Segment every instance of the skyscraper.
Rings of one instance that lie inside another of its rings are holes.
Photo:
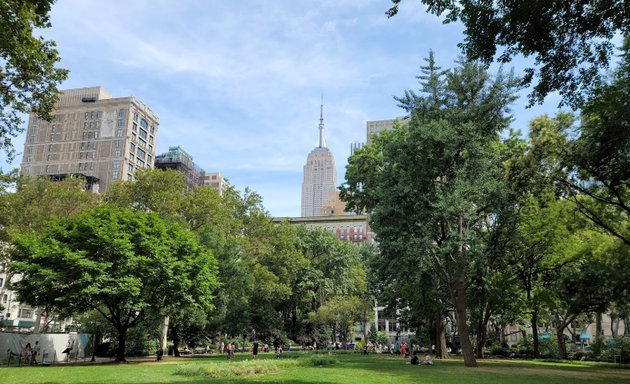
[[[61,179],[71,176],[84,176],[93,192],[106,192],[113,181],[124,179],[132,181],[136,170],[154,166],[155,146],[158,127],[158,119],[148,106],[134,97],[115,98],[102,87],[88,87],[63,91],[53,111],[53,122],[48,122],[37,118],[34,114],[30,114],[21,167],[22,174],[29,176],[47,175],[54,179]]]
[[[304,165],[304,175],[302,187],[301,214],[302,217],[312,217],[321,215],[321,209],[327,201],[331,199],[336,191],[337,178],[333,153],[326,146],[324,135],[323,106],[323,100],[322,102],[320,112],[319,135],[318,146],[308,154],[306,165]]]

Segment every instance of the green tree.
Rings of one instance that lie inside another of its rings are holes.
[[[602,69],[607,68],[614,50],[612,39],[618,33],[626,34],[630,33],[630,20],[627,1],[593,0],[565,1],[561,0],[507,1],[489,1],[471,0],[463,1],[441,0],[421,0],[427,7],[428,12],[437,15],[445,15],[445,24],[460,21],[464,24],[464,41],[459,45],[470,60],[479,60],[487,65],[495,60],[505,64],[518,55],[533,57],[536,66],[526,69],[521,83],[528,86],[537,77],[536,83],[530,96],[530,103],[541,103],[550,92],[558,91],[563,98],[563,102],[575,107],[580,106],[591,88],[599,81]],[[397,13],[400,0],[392,0],[393,5],[386,13],[390,18]]]
[[[125,361],[127,331],[149,317],[161,316],[173,309],[182,306],[196,306],[206,308],[211,301],[212,293],[216,286],[216,260],[199,245],[192,234],[175,223],[163,221],[156,214],[133,212],[104,205],[73,216],[52,220],[41,233],[14,233],[12,237],[11,270],[22,275],[22,279],[14,285],[20,301],[31,305],[44,307],[52,303],[70,313],[78,314],[95,309],[116,328],[118,335],[117,361]]]
[[[21,114],[33,113],[41,119],[50,120],[52,110],[58,94],[57,85],[67,78],[68,71],[54,66],[59,60],[58,52],[55,48],[55,43],[33,35],[35,30],[50,27],[49,13],[54,0],[5,0],[0,3],[0,143],[0,149],[4,150],[11,160],[15,154],[11,138],[23,131]]]
[[[472,265],[477,258],[484,256],[484,244],[478,233],[483,230],[484,219],[492,213],[498,199],[497,194],[503,187],[502,172],[496,147],[500,142],[499,133],[509,125],[508,106],[513,100],[515,82],[510,76],[498,75],[493,79],[480,64],[461,62],[457,68],[443,72],[438,69],[431,53],[420,77],[422,96],[408,95],[398,100],[412,112],[411,123],[405,128],[398,126],[393,131],[374,137],[374,143],[350,156],[346,172],[347,182],[341,189],[341,197],[354,209],[371,211],[371,222],[383,254],[402,265],[427,266],[432,269],[446,289],[455,312],[465,362],[466,366],[476,366],[467,323],[468,315],[466,292]],[[399,278],[404,278],[408,273],[406,269]]]

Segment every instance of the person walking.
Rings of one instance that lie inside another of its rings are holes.
[[[252,351],[252,357],[255,361],[257,358],[259,346],[258,342],[255,340],[253,344]]]

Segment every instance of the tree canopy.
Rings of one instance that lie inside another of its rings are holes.
[[[21,113],[34,113],[38,118],[50,120],[54,104],[57,99],[57,85],[67,78],[68,71],[54,66],[60,60],[54,42],[32,35],[36,29],[50,28],[49,12],[54,0],[4,0],[0,4],[0,149],[5,150],[10,160],[16,154],[11,139],[23,130]]]
[[[460,21],[464,24],[464,41],[459,45],[470,60],[479,60],[486,64],[496,61],[503,63],[509,62],[517,55],[534,58],[535,67],[526,68],[522,81],[524,85],[534,84],[529,103],[541,103],[550,92],[558,91],[563,98],[563,102],[573,107],[581,105],[591,88],[597,84],[601,77],[603,69],[608,67],[614,51],[613,37],[618,34],[630,34],[630,8],[627,1],[596,0],[585,0],[565,1],[561,0],[497,1],[468,0],[464,1],[442,0],[421,0],[427,7],[428,13],[445,16],[444,23]],[[392,0],[393,6],[385,13],[390,17],[396,15],[401,0]]]
[[[95,309],[119,331],[116,361],[125,361],[126,331],[149,317],[160,316],[179,306],[196,306],[205,309],[209,307],[216,284],[216,259],[198,244],[194,235],[175,223],[165,221],[153,213],[134,212],[105,205],[72,216],[53,220],[39,233],[13,233],[10,271],[23,277],[14,286],[20,301],[34,306],[58,308],[69,314],[78,314]]]

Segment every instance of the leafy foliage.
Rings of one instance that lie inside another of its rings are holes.
[[[468,58],[488,64],[496,60],[505,64],[518,55],[534,58],[536,68],[527,68],[521,84],[529,85],[536,77],[537,81],[530,96],[530,103],[541,103],[550,92],[558,91],[563,98],[563,102],[574,107],[580,106],[593,86],[600,80],[601,70],[608,67],[614,48],[611,41],[617,33],[627,35],[630,31],[630,17],[627,12],[628,4],[624,1],[594,0],[565,1],[559,0],[511,1],[482,1],[422,0],[430,14],[443,15],[445,23],[460,21],[464,24],[465,39],[460,46]],[[390,18],[397,13],[400,0],[392,0],[393,5],[386,13]]]
[[[49,13],[54,0],[5,0],[0,3],[0,72],[0,148],[5,151],[11,160],[15,154],[11,138],[23,131],[21,114],[32,113],[41,119],[50,120],[54,104],[57,99],[57,85],[67,78],[68,71],[54,66],[59,58],[54,42],[33,35],[35,29],[50,28]]]

